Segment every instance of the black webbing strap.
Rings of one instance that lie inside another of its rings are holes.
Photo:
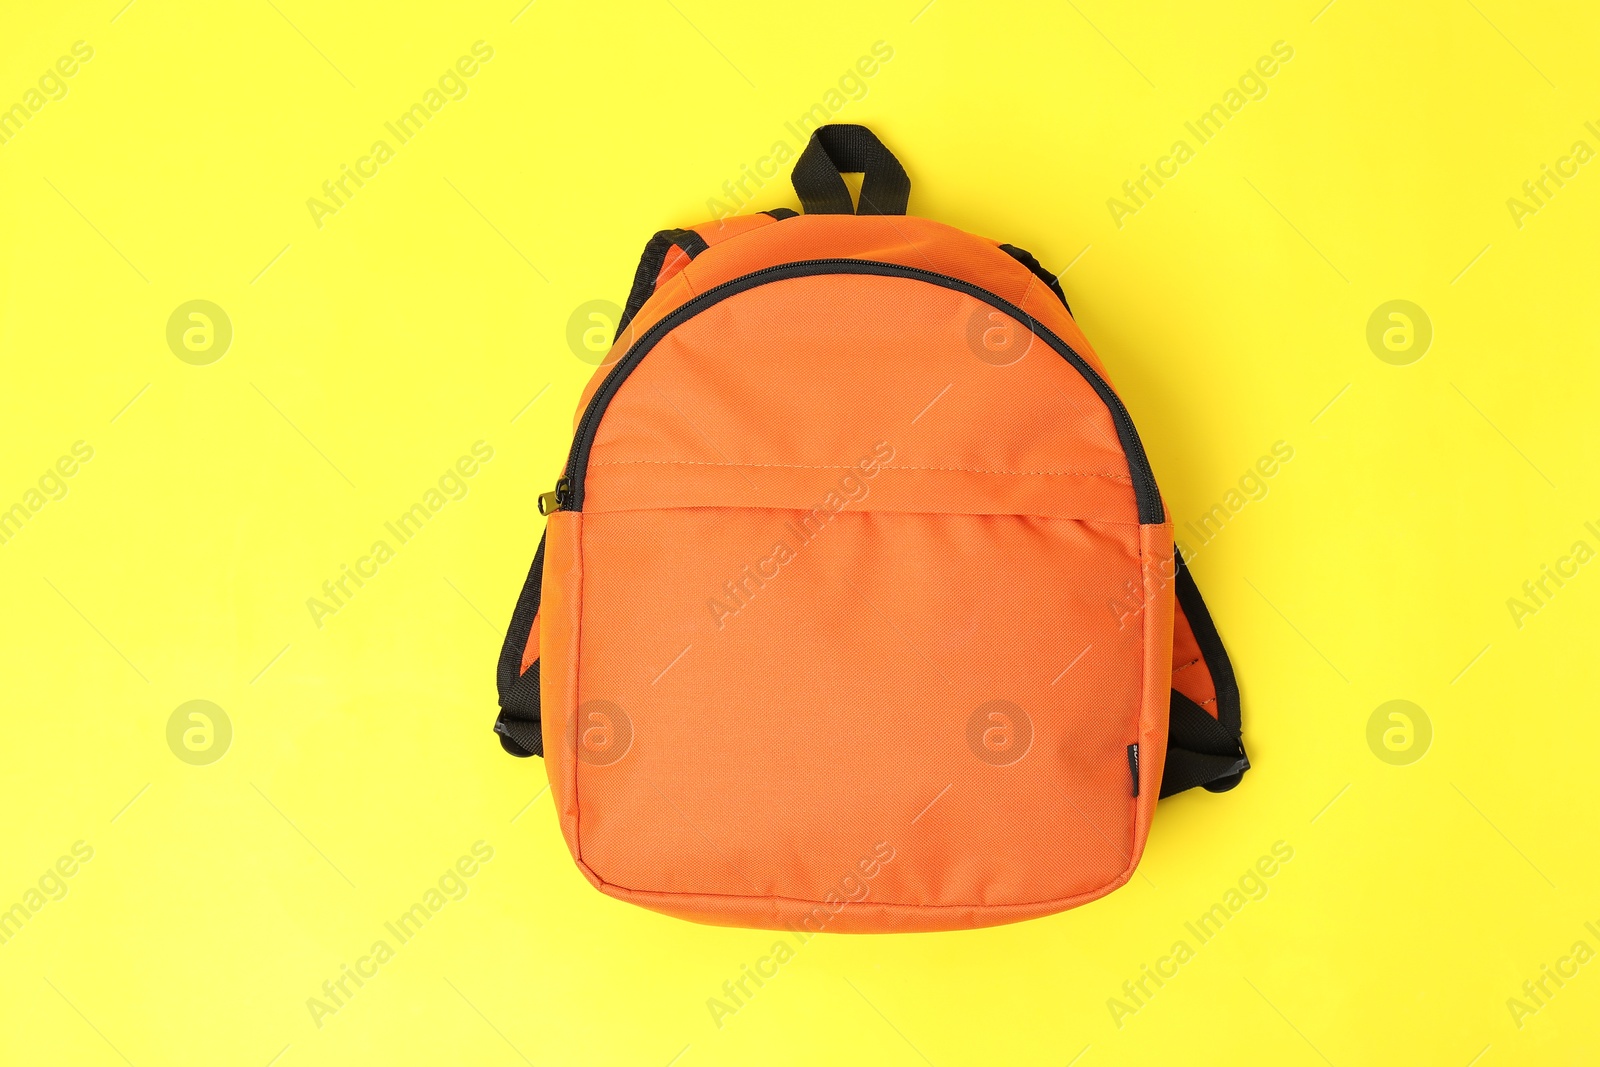
[[[1177,690],[1172,690],[1167,754],[1159,796],[1166,797],[1200,785],[1213,792],[1225,791],[1238,784],[1249,764],[1239,739],[1192,700]]]
[[[692,260],[709,246],[704,238],[692,230],[672,229],[660,231],[651,238],[641,256],[614,338],[619,338],[638,311],[653,292],[656,282],[669,251],[675,246],[682,249]]]
[[[1071,310],[1057,276],[1050,274],[1032,254],[1025,250],[1010,244],[1002,244],[998,247],[1027,268],[1055,294],[1071,315]]]
[[[542,599],[542,577],[545,543],[542,535],[530,569],[518,598],[497,665],[497,687],[501,709],[494,726],[505,751],[515,756],[543,755],[539,687],[540,665],[537,659],[525,671],[521,671],[521,659]]]
[[[1216,696],[1217,715],[1214,719],[1204,708],[1174,688],[1171,693],[1168,744],[1160,794],[1163,798],[1199,785],[1212,792],[1224,792],[1236,786],[1250,766],[1242,741],[1241,705],[1238,685],[1229,658],[1198,589],[1180,554],[1175,551],[1175,589],[1177,606],[1187,620],[1210,675]]]
[[[539,695],[540,664],[536,659],[518,678],[509,694],[502,699],[502,709],[493,728],[500,737],[503,749],[514,757],[543,756]]]
[[[903,167],[876,136],[864,126],[852,124],[834,124],[818,127],[797,160],[792,175],[792,182],[806,214],[905,215],[908,204],[911,183]],[[848,187],[843,178],[844,173],[861,173],[863,177],[859,206],[853,205]]]

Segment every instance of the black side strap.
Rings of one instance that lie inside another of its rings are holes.
[[[709,246],[703,237],[691,230],[672,229],[658,232],[647,243],[637,268],[623,313],[619,320],[614,340],[620,336],[654,290],[655,284],[670,249],[675,246],[681,248],[692,260]]]
[[[1238,784],[1249,765],[1239,738],[1192,700],[1177,690],[1172,690],[1167,756],[1159,795],[1164,798],[1200,785],[1213,792],[1225,791]]]
[[[516,757],[543,756],[542,735],[539,701],[540,663],[535,661],[520,675],[511,692],[503,701],[503,706],[494,727],[506,752]]]
[[[1058,298],[1071,315],[1071,310],[1057,277],[1049,273],[1033,255],[1025,250],[1009,244],[1003,244],[998,247],[1030,270],[1039,280],[1043,281]]]
[[[1175,554],[1175,590],[1178,610],[1182,611],[1198,644],[1216,694],[1218,716],[1214,718],[1191,699],[1174,689],[1171,694],[1168,747],[1160,794],[1163,798],[1199,785],[1212,792],[1225,792],[1238,784],[1250,766],[1242,741],[1241,703],[1237,681],[1222,641],[1180,552]]]
[[[797,160],[792,175],[792,182],[806,214],[905,215],[908,203],[911,183],[902,166],[877,137],[864,126],[852,124],[834,124],[818,127]],[[848,187],[841,176],[846,173],[862,173],[863,177],[859,206],[853,205]]]
[[[497,665],[497,686],[501,710],[494,727],[506,752],[519,757],[543,755],[539,687],[540,665],[536,659],[525,672],[521,670],[521,659],[542,599],[542,577],[545,543],[542,535],[530,569],[518,598]]]

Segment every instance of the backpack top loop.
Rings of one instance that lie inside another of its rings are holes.
[[[796,163],[792,175],[793,185],[806,214],[902,215],[906,213],[910,190],[910,179],[896,158],[870,130],[858,124],[834,124],[817,127]],[[846,173],[862,173],[863,177],[859,206],[853,205],[849,190],[841,176]]]

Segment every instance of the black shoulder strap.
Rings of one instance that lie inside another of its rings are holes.
[[[1199,785],[1212,792],[1224,792],[1236,786],[1250,766],[1242,741],[1241,701],[1237,681],[1225,648],[1181,553],[1174,549],[1176,608],[1187,620],[1214,686],[1217,713],[1215,717],[1175,688],[1171,693],[1168,745],[1160,794],[1163,798]]]
[[[1071,310],[1057,276],[1050,274],[1032,254],[1025,250],[1010,244],[1002,244],[998,247],[1027,268],[1055,294],[1071,315]]]
[[[670,229],[657,232],[647,244],[639,262],[622,315],[619,319],[614,341],[619,338],[653,291],[669,251],[674,247],[681,248],[692,260],[708,247],[708,241],[691,229]]]
[[[792,175],[792,182],[806,214],[905,215],[908,203],[911,182],[901,164],[874,134],[864,126],[852,124],[832,124],[818,127],[797,160]],[[859,206],[852,204],[850,192],[842,176],[846,173],[861,173],[863,177]]]
[[[502,701],[502,709],[495,723],[494,730],[500,737],[502,748],[508,753],[516,757],[543,756],[542,731],[539,702],[540,664],[536,661],[519,675],[512,689]]]
[[[537,659],[524,671],[521,666],[523,652],[531,635],[542,597],[542,578],[545,543],[542,536],[514,610],[497,664],[497,687],[501,709],[494,726],[505,751],[515,756],[543,755],[539,682],[541,665]]]

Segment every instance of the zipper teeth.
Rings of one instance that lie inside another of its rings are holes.
[[[579,422],[575,435],[573,452],[569,457],[565,475],[570,480],[575,471],[574,459],[581,458],[586,471],[588,453],[587,438],[591,421],[596,420],[604,405],[598,404],[602,393],[606,393],[606,403],[619,385],[621,380],[631,369],[630,362],[647,342],[653,343],[656,334],[670,331],[678,323],[673,321],[675,315],[683,309],[700,303],[732,286],[772,273],[790,269],[797,264],[778,264],[722,282],[692,299],[659,320],[635,341],[596,391]],[[867,262],[842,258],[801,261],[799,262],[822,265]]]
[[[1136,489],[1143,489],[1139,521],[1160,523],[1164,516],[1158,490],[1139,436],[1125,405],[1099,373],[1071,346],[1020,307],[975,284],[933,271],[879,261],[845,258],[824,258],[772,265],[721,283],[687,301],[655,323],[631,345],[591,398],[578,425],[563,479],[568,483],[566,507],[580,509],[593,430],[621,384],[660,337],[697,314],[701,308],[717,302],[719,295],[734,287],[754,287],[762,277],[775,274],[802,276],[829,273],[824,268],[834,266],[887,268],[884,272],[859,271],[870,276],[918,278],[990,302],[1072,357],[1068,361],[1095,388],[1116,424]]]

